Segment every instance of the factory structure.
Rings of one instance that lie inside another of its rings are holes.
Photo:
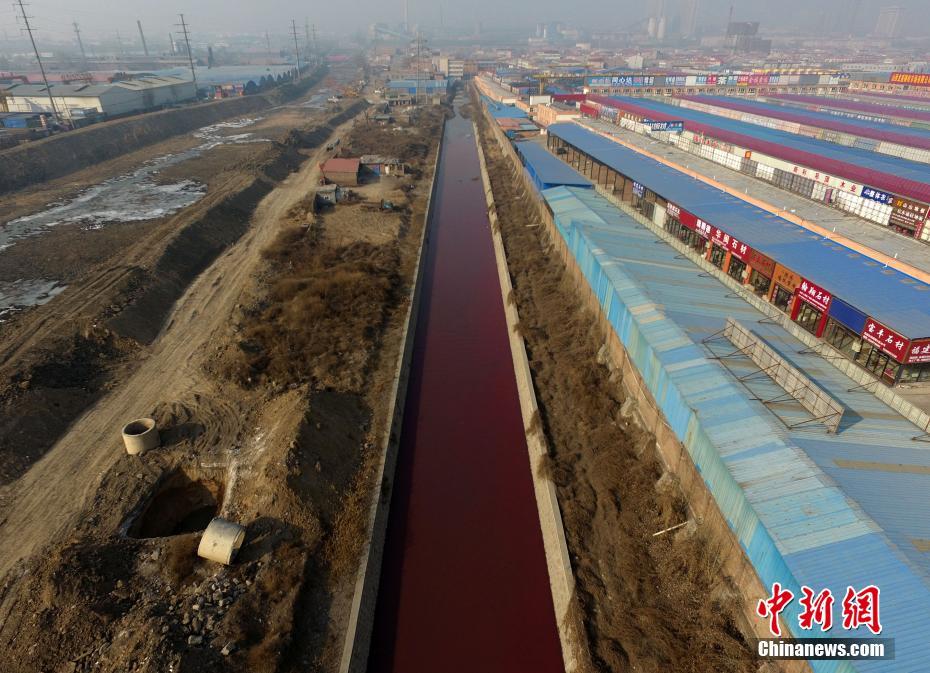
[[[190,79],[167,75],[142,77],[110,83],[50,83],[48,87],[42,84],[15,83],[4,89],[0,98],[0,106],[4,112],[23,113],[57,113],[65,121],[75,121],[98,115],[107,118],[137,113],[196,100],[195,86]]]
[[[734,576],[759,638],[769,634],[753,610],[775,581],[799,597],[802,586],[830,589],[835,597],[865,584],[881,587],[883,637],[895,637],[895,660],[861,662],[809,661],[814,672],[921,670],[926,661],[923,645],[930,633],[930,461],[925,450],[930,432],[930,103],[917,97],[854,96],[844,87],[829,97],[769,88],[763,96],[743,82],[738,96],[685,90],[649,95],[616,95],[586,84],[544,97],[513,89],[525,80],[485,71],[475,80],[492,133],[521,171],[551,240],[611,335],[609,347],[647,399],[648,414],[655,414],[657,444],[668,466],[694,465],[696,478],[708,492],[743,565]],[[789,636],[874,637],[874,632],[807,633],[799,626],[797,601],[781,615]]]

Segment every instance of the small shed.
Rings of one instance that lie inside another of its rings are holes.
[[[361,163],[359,158],[332,158],[323,163],[322,168],[323,177],[329,182],[341,185],[354,186],[359,185],[359,175],[361,168]]]
[[[338,185],[334,184],[322,186],[317,190],[315,199],[317,207],[328,205],[334,205],[343,200],[347,193]]]
[[[404,163],[397,158],[374,155],[365,155],[360,158],[362,168],[377,175],[405,175],[406,171]]]

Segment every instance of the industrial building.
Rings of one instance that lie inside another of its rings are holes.
[[[895,270],[881,268],[874,260],[829,241],[812,237],[808,230],[709,186],[573,123],[550,126],[547,140],[550,148],[581,172],[675,236],[737,282],[748,287],[802,327],[887,384],[930,381],[930,314],[927,310],[929,286]]]
[[[583,112],[641,133],[651,133],[654,122],[682,124],[683,132],[663,134],[662,139],[683,149],[812,199],[824,202],[878,224],[894,226],[899,232],[923,241],[930,241],[930,229],[925,224],[930,202],[930,166],[858,147],[845,146],[822,140],[719,116],[659,101],[621,97],[590,96],[582,106]]]
[[[49,89],[43,84],[16,84],[6,89],[0,100],[9,112],[48,113],[53,112],[50,94],[58,114],[67,120],[83,118],[90,109],[108,117],[113,117],[130,114],[195,100],[196,92],[192,81],[170,76],[146,77],[107,84],[50,84]]]
[[[930,415],[903,400],[891,389],[863,384],[863,362],[854,365],[840,354],[901,352],[899,360],[930,361],[930,339],[891,339],[884,321],[921,333],[930,328],[926,294],[930,287],[766,212],[574,123],[550,125],[545,143],[515,143],[516,151],[549,216],[547,225],[561,242],[563,255],[580,273],[678,443],[684,447],[763,587],[777,582],[799,595],[802,584],[842,596],[847,588],[871,584],[881,587],[883,636],[895,638],[895,660],[859,662],[809,661],[815,673],[922,670],[925,664],[924,643],[930,632],[930,515],[925,493],[930,485],[930,461],[920,442],[929,439]],[[824,415],[810,411],[773,368],[753,359],[759,351],[779,354],[780,364],[808,382],[806,390],[833,405]],[[798,629],[799,604],[789,605],[785,623],[794,636],[809,635]],[[820,346],[814,335],[856,333],[852,342],[826,335],[830,347]],[[562,175],[552,169],[553,158],[578,170]],[[735,334],[750,335],[753,348],[738,345]],[[589,180],[595,187],[555,185],[561,178],[569,185]],[[824,636],[870,636],[834,630]],[[884,379],[888,363],[872,371]]]

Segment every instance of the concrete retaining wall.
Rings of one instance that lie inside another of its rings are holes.
[[[570,673],[578,668],[577,636],[571,632],[572,601],[576,600],[574,596],[575,583],[554,483],[540,472],[539,467],[548,454],[546,439],[539,423],[539,411],[524,341],[518,332],[519,316],[515,302],[511,301],[512,286],[492,190],[478,130],[475,125],[475,137],[478,149],[480,167],[487,203],[492,236],[513,362],[528,450],[530,467],[543,540],[550,585],[565,668]]]
[[[431,207],[436,188],[436,175],[442,148],[445,123],[443,123],[434,159],[432,176],[413,280],[409,294],[407,313],[392,384],[392,391],[381,453],[381,458],[373,491],[376,495],[369,511],[368,539],[363,548],[353,596],[349,620],[344,639],[339,669],[339,673],[364,673],[367,667],[379,587],[383,553],[394,483],[394,478],[411,362],[416,330],[422,283],[424,246],[428,244],[428,228],[432,216]]]

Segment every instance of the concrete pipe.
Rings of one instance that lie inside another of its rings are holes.
[[[143,418],[132,421],[122,428],[122,436],[127,452],[131,455],[140,455],[151,449],[158,447],[160,443],[159,434],[154,419],[148,418]]]
[[[204,532],[198,548],[198,556],[227,565],[231,564],[245,540],[245,528],[239,524],[217,517],[212,520]]]

